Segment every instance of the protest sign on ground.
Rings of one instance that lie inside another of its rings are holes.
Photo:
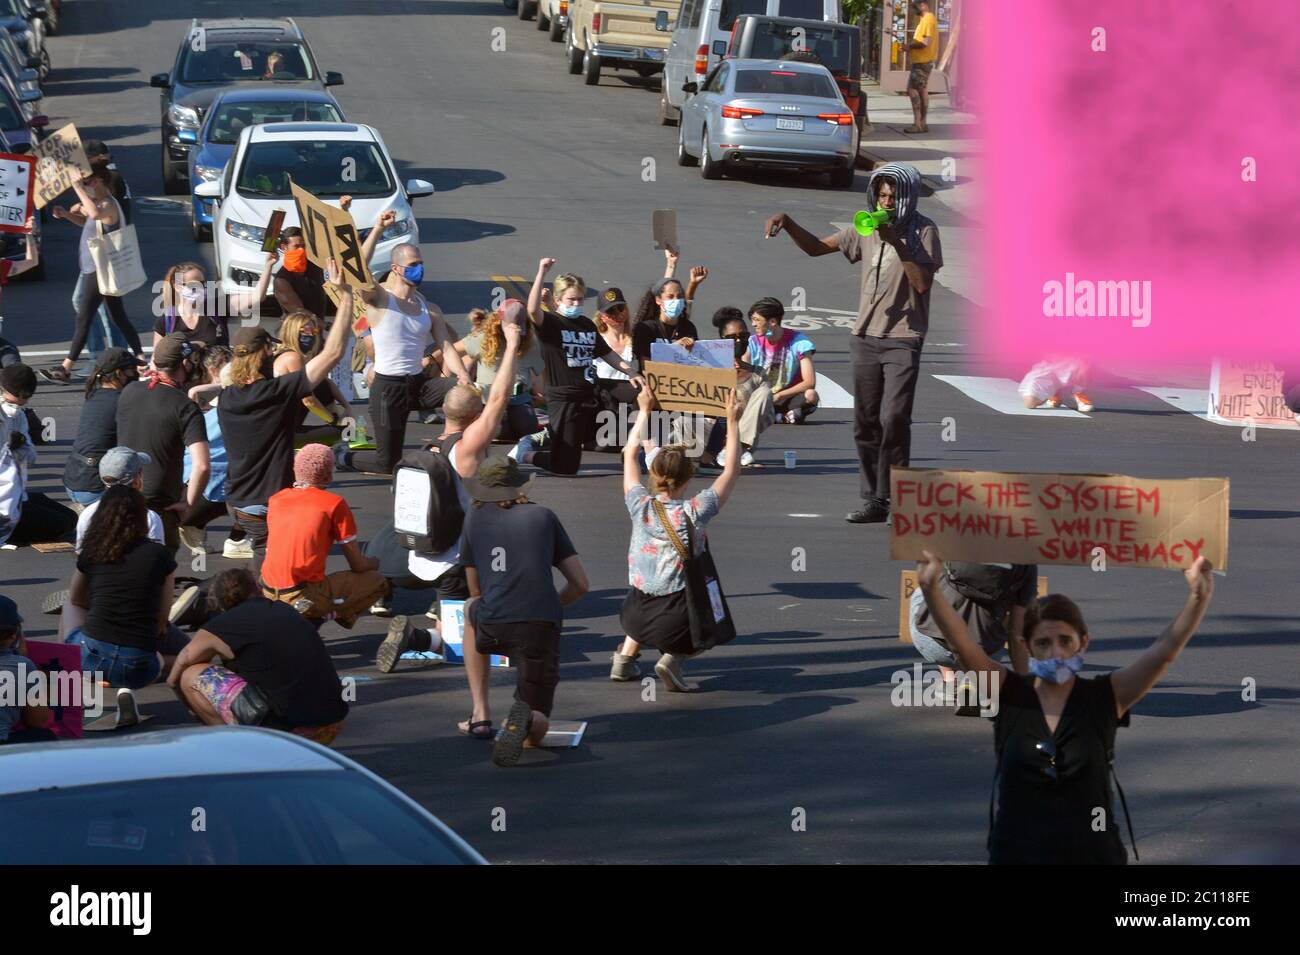
[[[646,361],[644,367],[644,373],[662,410],[714,415],[724,414],[727,397],[736,386],[736,372],[732,369],[721,369],[692,365],[681,365],[656,361]]]
[[[361,252],[362,243],[352,217],[348,212],[325,203],[290,180],[291,191],[296,205],[309,261],[326,270],[330,259],[337,261],[346,282],[355,288],[373,286],[373,279]]]
[[[891,558],[918,561],[924,548],[946,560],[1098,566],[1102,554],[1107,566],[1186,568],[1202,554],[1219,570],[1227,567],[1229,481],[1225,478],[1151,479],[1099,474],[1013,473],[891,468]]]
[[[69,124],[49,135],[34,147],[33,152],[36,159],[34,208],[42,208],[78,182],[91,174],[92,169],[83,149],[75,124]]]

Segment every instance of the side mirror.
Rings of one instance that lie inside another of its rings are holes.
[[[697,82],[692,81],[688,81],[683,84],[682,89],[683,92],[689,94],[694,94],[698,92],[699,86]]]
[[[186,143],[197,144],[198,140],[197,135],[198,131],[193,129],[177,129],[177,139],[182,142]]]
[[[424,197],[431,195],[435,192],[435,188],[433,184],[427,181],[420,179],[410,179],[405,184],[405,191],[408,199]]]
[[[151,87],[167,89],[171,86],[168,72],[151,75],[150,82]]]
[[[50,123],[49,117],[45,115],[36,115],[27,121],[27,125],[31,128],[41,128],[48,127]]]
[[[668,10],[660,10],[656,12],[655,23],[655,30],[658,32],[668,32]]]
[[[726,55],[727,51],[727,41],[719,40],[714,40],[712,46],[712,54],[715,56],[722,57]]]
[[[324,85],[327,87],[331,86],[344,85],[344,80],[343,75],[339,72],[335,71],[327,71]]]
[[[22,91],[19,95],[19,101],[25,103],[34,102],[43,98],[43,92],[39,89],[31,89]]]
[[[222,186],[220,180],[213,181],[204,181],[194,187],[194,194],[202,198],[220,199]]]

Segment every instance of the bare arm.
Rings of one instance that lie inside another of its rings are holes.
[[[816,376],[813,360],[809,354],[800,358],[800,380],[790,387],[773,394],[773,400],[778,402],[815,388]]]
[[[727,432],[723,473],[713,482],[712,488],[719,498],[720,506],[725,505],[741,472],[740,461],[739,413],[734,387],[728,394],[726,409]]]
[[[457,459],[457,470],[462,478],[473,477],[477,472],[478,467],[499,427],[511,394],[514,370],[520,336],[519,327],[512,322],[503,322],[501,327],[507,345],[500,360],[495,381],[499,384],[490,390],[489,399],[480,416],[466,428],[458,445]]]
[[[916,262],[907,246],[894,228],[892,223],[884,223],[878,227],[877,233],[882,241],[890,245],[895,250],[909,282],[917,294],[924,294],[932,285],[934,270],[932,266]]]
[[[179,681],[185,669],[193,665],[208,663],[219,657],[226,660],[234,659],[235,654],[225,642],[209,631],[200,629],[178,655],[166,682],[174,689],[179,689]]]
[[[1167,626],[1155,643],[1133,663],[1111,674],[1111,683],[1116,701],[1117,713],[1120,717],[1144,697],[1176,659],[1194,634],[1207,612],[1213,591],[1212,566],[1206,558],[1200,556],[1193,565],[1184,572],[1190,592],[1186,602],[1176,618]]]
[[[558,569],[566,581],[566,585],[559,595],[562,606],[567,607],[574,603],[587,593],[590,587],[588,578],[579,556],[575,554],[567,558],[558,565]]]
[[[1024,639],[1024,624],[1026,613],[1026,608],[1022,606],[1014,606],[1011,611],[1010,620],[1010,631],[1008,643],[1008,650],[1013,669],[1018,673],[1024,675],[1028,675],[1028,649]]]
[[[84,573],[79,570],[74,570],[70,585],[69,602],[73,605],[84,610],[88,610],[90,597],[88,581]]]
[[[918,581],[931,614],[948,644],[965,670],[997,672],[1000,678],[1006,676],[1006,668],[990,658],[971,636],[964,622],[941,592],[939,585],[944,575],[943,563],[940,558],[927,551],[923,551],[927,562],[918,563]]]
[[[839,233],[834,233],[820,239],[799,225],[785,213],[777,213],[765,222],[764,236],[773,237],[784,229],[798,247],[809,256],[816,257],[839,251]]]
[[[303,309],[303,303],[288,281],[280,275],[276,275],[274,279],[273,288],[274,297],[282,309],[286,313]]]
[[[329,373],[342,359],[353,311],[352,288],[343,282],[341,271],[335,261],[331,260],[329,264],[328,277],[330,282],[339,293],[339,301],[336,316],[320,353],[308,361],[305,370],[308,381],[313,389],[328,377]]]
[[[678,249],[672,246],[666,246],[664,250],[665,258],[666,262],[665,267],[664,278],[669,279],[674,278],[679,256]]]
[[[207,440],[192,443],[187,447],[191,460],[191,475],[188,483],[185,502],[170,506],[168,510],[179,511],[183,524],[200,504],[210,475],[210,450]]]
[[[644,387],[638,394],[638,414],[630,430],[630,435],[623,451],[624,476],[623,489],[625,494],[642,482],[639,459],[639,453],[647,434],[650,415],[655,403],[655,397],[648,387]]]
[[[379,569],[380,562],[378,558],[364,556],[362,550],[355,540],[341,544],[341,549],[351,571],[358,574]]]
[[[380,214],[362,246],[361,253],[362,260],[369,265],[373,257],[375,249],[382,233],[396,222],[396,210],[386,210]]]
[[[530,319],[536,327],[540,328],[543,321],[541,306],[542,304],[543,290],[546,274],[555,263],[555,258],[544,258],[539,261],[537,273],[529,294],[527,305],[527,311]]]
[[[456,340],[440,310],[436,307],[427,303],[431,320],[431,330],[435,343],[442,346],[444,370],[454,376],[463,384],[469,384],[471,380],[466,370],[465,365],[455,347]]]
[[[707,267],[701,266],[695,266],[690,269],[689,280],[684,293],[684,297],[688,303],[693,302],[698,288],[700,284],[707,279],[709,273]]]
[[[79,181],[73,181],[73,188],[78,194],[83,215],[82,223],[87,219],[102,222],[105,226],[110,226],[116,223],[118,219],[117,209],[110,197],[98,203],[93,200]]]
[[[33,218],[29,217],[25,223],[26,235],[26,254],[23,260],[13,263],[8,274],[12,277],[17,276],[37,267],[39,263],[39,257],[37,243],[33,241],[32,233],[34,228]]]
[[[243,286],[238,287],[242,290],[229,294],[228,303],[229,314],[244,314],[250,311],[260,304],[266,296],[272,279],[272,270],[278,259],[278,252],[268,253],[257,284],[250,290]]]

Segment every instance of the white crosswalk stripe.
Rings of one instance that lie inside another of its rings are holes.
[[[1018,382],[1012,379],[972,376],[933,375],[933,377],[950,385],[970,398],[1004,414],[1028,416],[1048,416],[1086,419],[1091,417],[1069,408],[1047,409],[1043,408],[1031,409],[1026,408],[1018,391]]]

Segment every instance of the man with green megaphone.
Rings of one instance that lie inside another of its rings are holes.
[[[920,177],[914,166],[888,162],[872,172],[867,189],[875,209],[857,213],[851,226],[823,238],[817,237],[780,212],[766,221],[763,233],[770,238],[785,230],[798,248],[811,257],[841,252],[850,263],[861,263],[860,301],[849,344],[854,380],[854,433],[859,457],[862,505],[845,518],[851,523],[880,523],[889,519],[890,466],[907,467],[910,459],[911,417],[923,343],[928,328],[930,293],[934,275],[943,264],[939,233],[935,223],[917,211]]]

